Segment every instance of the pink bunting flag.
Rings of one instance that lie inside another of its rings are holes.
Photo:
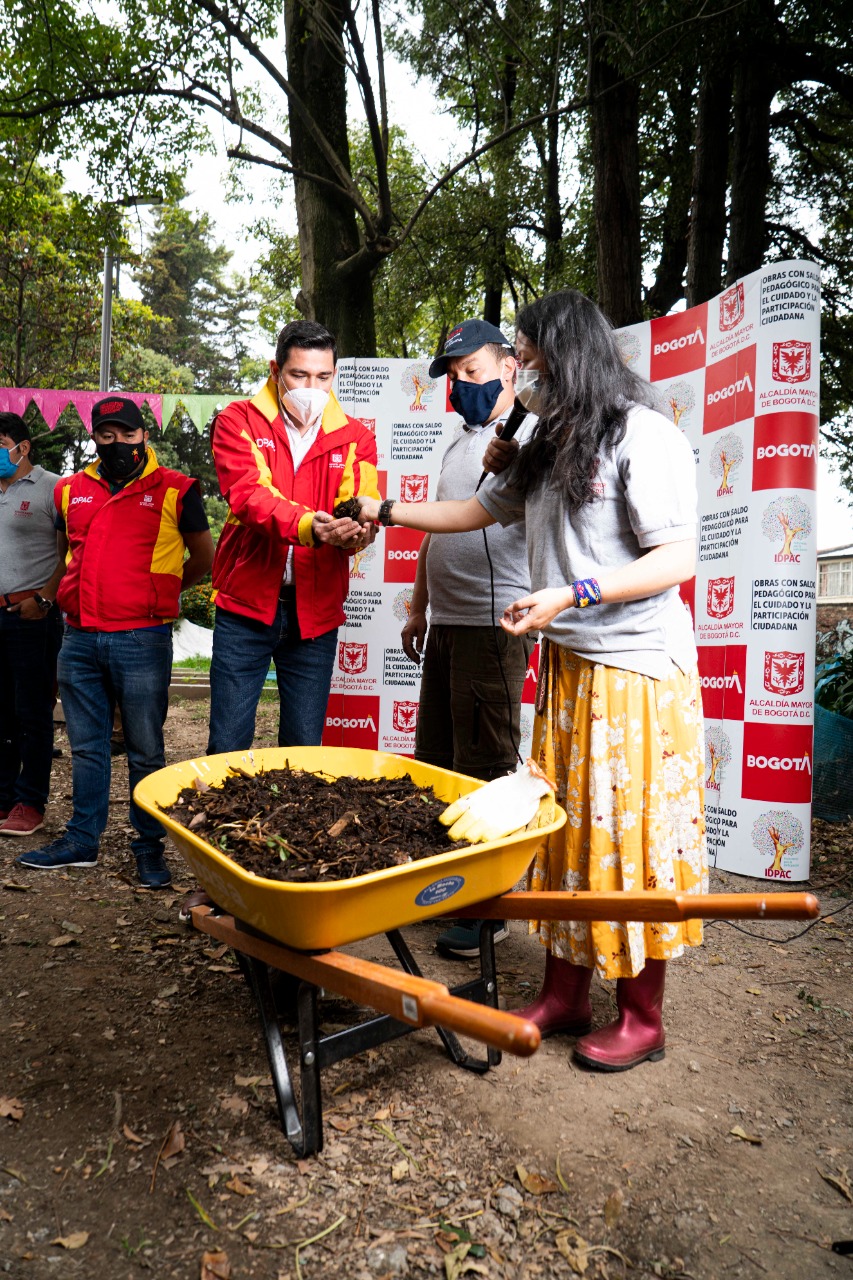
[[[73,404],[87,430],[91,433],[91,411],[95,403],[106,394],[99,391],[60,390],[37,388],[0,388],[0,411],[14,412],[22,417],[31,402],[35,403],[51,431],[55,428],[61,413],[69,404]],[[162,398],[160,394],[122,392],[116,392],[140,406],[147,403],[158,425],[162,430]]]

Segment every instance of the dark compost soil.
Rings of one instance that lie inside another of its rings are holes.
[[[437,818],[446,806],[431,789],[420,789],[409,777],[364,779],[350,776],[333,777],[285,767],[251,775],[235,768],[220,787],[184,788],[169,813],[172,818],[195,832],[246,869],[263,877],[290,882],[314,882],[347,879],[449,851],[453,844]]]
[[[335,519],[340,519],[345,517],[349,517],[355,520],[359,519],[361,511],[361,502],[356,498],[351,498],[336,505],[333,511],[333,515]]]

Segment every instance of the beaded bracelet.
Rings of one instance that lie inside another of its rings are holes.
[[[575,607],[582,608],[592,605],[601,603],[601,590],[597,580],[593,579],[576,580],[570,585],[574,595]]]

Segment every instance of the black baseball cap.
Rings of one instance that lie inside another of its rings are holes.
[[[489,323],[478,319],[470,319],[462,322],[451,330],[446,339],[441,354],[434,359],[429,368],[429,376],[436,379],[447,371],[447,362],[458,357],[468,355],[492,343],[506,348],[508,354],[513,354],[513,347],[501,330]]]
[[[92,409],[92,430],[110,423],[119,424],[133,430],[140,428],[146,430],[146,425],[141,411],[133,400],[117,395],[112,395],[96,402]]]

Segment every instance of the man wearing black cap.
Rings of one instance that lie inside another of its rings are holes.
[[[0,412],[0,653],[0,667],[4,674],[4,688],[0,703],[0,837],[26,837],[42,828],[49,791],[53,742],[53,714],[56,661],[62,634],[60,611],[53,605],[65,562],[58,554],[53,489],[59,477],[33,463],[30,430],[20,415]]]
[[[131,794],[138,781],[165,765],[163,734],[172,661],[171,622],[178,616],[180,591],[200,580],[212,565],[213,547],[197,481],[158,464],[139,407],[128,397],[110,395],[93,405],[92,432],[98,457],[87,469],[57,482],[54,494],[61,545],[66,552],[66,569],[57,598],[67,622],[58,668],[60,693],[72,752],[73,814],[64,834],[43,848],[22,855],[16,862],[25,867],[45,870],[96,865],[100,837],[107,823],[111,765],[110,742],[115,706],[119,706],[126,741]],[[131,843],[141,885],[153,889],[167,886],[172,878],[163,856],[164,828],[131,801],[130,820],[137,833]]]
[[[421,544],[410,614],[402,633],[403,648],[412,661],[423,662],[414,758],[487,781],[515,769],[520,731],[520,700],[532,644],[529,638],[513,637],[496,624],[508,604],[530,591],[524,525],[468,533],[426,536]],[[434,378],[447,374],[451,385],[450,401],[463,421],[443,456],[436,496],[437,500],[470,498],[478,486],[485,449],[513,408],[516,363],[511,345],[498,327],[472,318],[453,328],[428,373]],[[479,954],[479,921],[461,921],[440,936],[437,945],[443,953],[460,958]],[[534,419],[524,422],[517,439],[530,432]],[[507,937],[506,926],[501,926],[495,940]],[[428,605],[431,612],[425,648]]]

